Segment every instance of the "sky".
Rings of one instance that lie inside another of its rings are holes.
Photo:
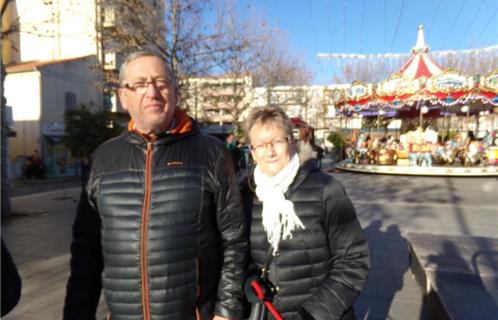
[[[261,15],[271,26],[280,28],[286,33],[290,51],[303,58],[307,67],[313,75],[312,84],[327,84],[338,69],[337,62],[317,57],[317,53],[354,53],[358,54],[409,53],[416,43],[417,29],[420,24],[424,25],[426,43],[431,51],[476,49],[498,44],[498,0],[239,0],[237,6],[242,17],[250,13]]]

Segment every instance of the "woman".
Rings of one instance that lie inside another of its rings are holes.
[[[279,107],[255,108],[246,121],[246,132],[252,155],[256,163],[253,177],[247,183],[244,192],[250,223],[251,256],[254,264],[259,269],[268,264],[268,277],[277,290],[272,303],[285,319],[354,319],[352,305],[359,294],[364,283],[369,269],[369,254],[367,244],[358,221],[352,204],[340,183],[331,176],[318,170],[312,161],[300,163],[292,133],[291,123],[287,115]],[[272,314],[267,312],[267,319],[273,319]]]
[[[299,158],[302,163],[311,159],[315,159],[314,160],[318,168],[322,167],[321,166],[321,160],[323,157],[324,149],[316,145],[314,138],[314,133],[312,127],[304,127],[299,130],[299,142],[297,143],[297,147],[299,151]]]

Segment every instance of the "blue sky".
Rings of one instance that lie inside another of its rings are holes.
[[[239,11],[243,17],[249,12],[263,16],[269,24],[286,32],[290,49],[305,60],[307,67],[313,74],[313,84],[327,84],[336,70],[337,63],[317,58],[317,53],[408,53],[415,44],[418,25],[423,24],[425,28],[425,39],[431,51],[448,50],[460,50],[485,47],[498,44],[498,0],[238,0]]]

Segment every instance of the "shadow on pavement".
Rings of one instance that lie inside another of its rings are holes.
[[[357,319],[391,319],[403,317],[391,317],[390,311],[392,303],[397,292],[403,288],[405,274],[409,267],[407,242],[401,234],[399,227],[393,224],[383,230],[383,224],[381,220],[374,220],[363,230],[366,236],[369,244],[371,255],[371,267],[366,284],[360,296],[355,304],[355,310]],[[404,310],[408,313],[414,313],[410,310]],[[415,313],[421,312],[417,309]]]

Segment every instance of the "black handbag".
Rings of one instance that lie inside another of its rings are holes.
[[[266,320],[266,311],[264,306],[263,303],[252,303],[251,306],[251,311],[249,317],[245,320]]]
[[[267,310],[264,303],[261,298],[257,296],[255,285],[253,282],[257,282],[257,289],[262,293],[264,301],[272,301],[276,291],[275,287],[268,278],[268,269],[273,258],[271,245],[270,244],[266,257],[265,263],[262,269],[258,268],[246,278],[244,285],[244,291],[248,301],[251,303],[251,311],[249,316],[246,320],[267,320]]]

